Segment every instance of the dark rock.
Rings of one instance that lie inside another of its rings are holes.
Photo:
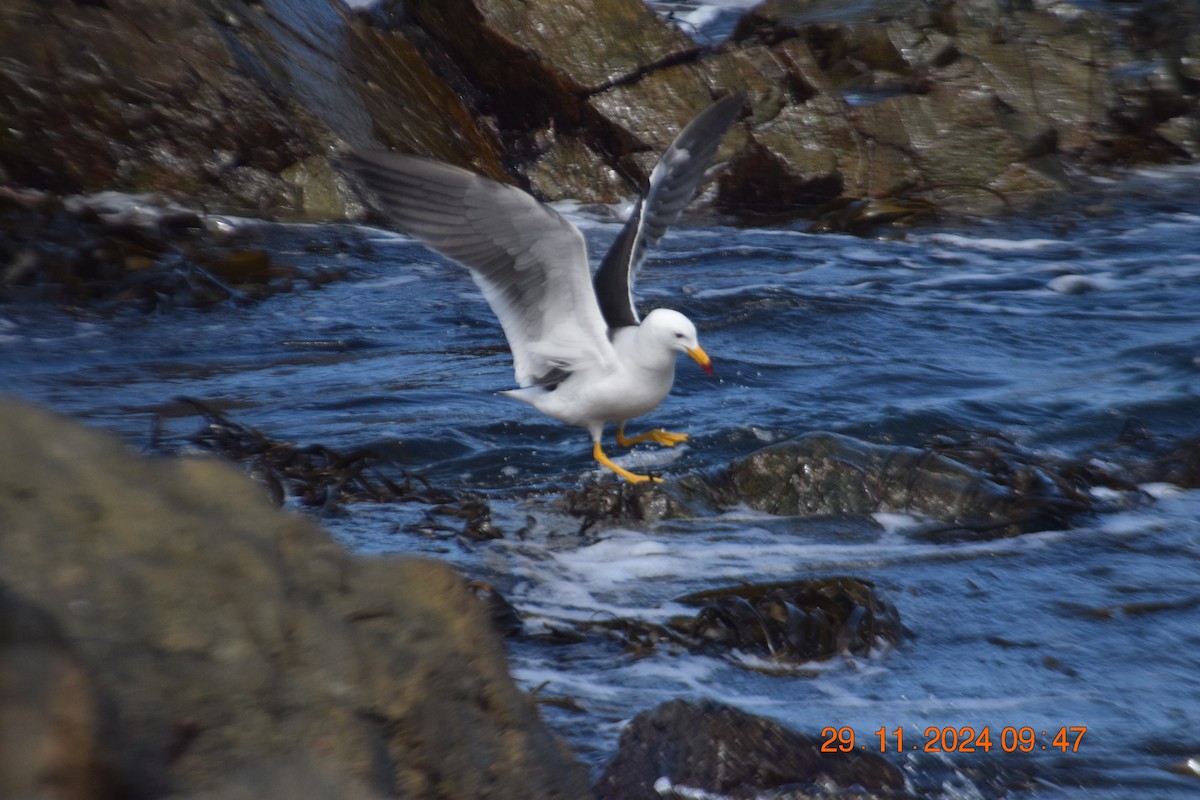
[[[1081,510],[1033,487],[1022,495],[992,480],[988,475],[933,452],[916,448],[876,445],[831,433],[813,433],[759,451],[731,465],[727,478],[730,492],[756,510],[785,515],[822,514],[867,514],[883,511],[911,512],[980,531],[1009,534],[1064,526],[1062,513]]]
[[[515,637],[521,635],[524,631],[524,624],[517,610],[493,585],[483,581],[471,581],[468,585],[469,589],[482,604],[497,633],[504,637]]]
[[[110,0],[101,4],[12,0],[0,7],[0,48],[12,66],[0,76],[0,180],[53,191],[160,191],[263,214],[302,213],[321,218],[362,215],[364,208],[329,156],[345,143],[360,149],[385,145],[465,166],[490,177],[522,184],[543,198],[611,202],[636,194],[672,134],[721,93],[739,89],[749,97],[750,121],[726,140],[717,158],[734,160],[715,193],[718,206],[737,215],[822,217],[860,201],[887,199],[891,210],[825,228],[852,231],[919,218],[894,208],[992,209],[1070,187],[1071,167],[1187,160],[1199,152],[1200,22],[1188,0],[1155,0],[1124,19],[1062,3],[1031,5],[990,0],[880,0],[864,4],[772,0],[753,10],[721,46],[699,46],[638,0],[473,0],[393,2],[377,12],[353,13],[328,0]]]
[[[583,518],[585,528],[596,522],[614,519],[643,522],[652,522],[673,518],[683,518],[695,516],[695,504],[689,500],[685,491],[675,491],[677,486],[684,487],[688,484],[669,483],[665,485],[652,482],[633,484],[622,481],[600,481],[586,484],[580,488],[566,491],[555,504],[568,513]]]
[[[1136,473],[1141,479],[1168,482],[1183,488],[1200,488],[1200,437],[1192,437],[1179,443],[1157,458],[1151,463]]]
[[[786,729],[777,723],[718,703],[675,700],[638,715],[622,732],[618,752],[595,786],[596,796],[602,800],[658,800],[664,796],[654,785],[664,777],[671,785],[715,793],[732,798],[747,798],[782,795],[764,794],[776,790],[807,788],[822,796],[831,795],[829,783],[841,788],[840,797],[904,797],[904,779],[899,769],[872,753],[820,753],[820,739]]]
[[[1146,496],[1123,470],[1114,469],[1087,458],[1076,458],[1028,451],[1000,434],[984,430],[951,428],[935,431],[926,437],[926,445],[934,452],[979,471],[1014,495],[1018,505],[1023,505],[1027,512],[1035,512],[1040,504],[1042,522],[1057,524],[1047,527],[1066,527],[1074,514],[1109,512],[1134,508],[1144,503]],[[1092,489],[1104,489],[1103,498],[1094,494]]]
[[[200,214],[172,205],[159,196],[123,197],[119,203],[107,203],[108,195],[66,198],[62,202],[44,193],[0,191],[0,301],[35,300],[105,312],[132,310],[147,312],[181,308],[204,308],[226,302],[249,304],[297,287],[318,285],[343,275],[344,267],[302,269],[279,262],[254,242],[250,225],[232,233],[210,228]]]
[[[1125,427],[1117,441],[1103,448],[1101,458],[1123,464],[1129,480],[1138,483],[1165,482],[1187,489],[1200,488],[1200,435],[1193,435],[1180,438],[1160,437],[1136,421],[1131,421]]]
[[[0,51],[21,69],[4,70],[0,83],[0,165],[17,183],[67,193],[115,188],[137,191],[161,191],[231,201],[246,209],[266,209],[293,203],[289,188],[277,173],[318,150],[322,142],[321,127],[300,104],[286,102],[253,76],[262,66],[248,68],[253,58],[201,3],[116,0],[97,5],[11,0],[0,10]]]
[[[299,797],[407,797],[586,798],[585,773],[542,726],[533,705],[510,680],[501,644],[480,602],[447,566],[425,560],[352,558],[309,520],[277,511],[239,471],[213,459],[147,459],[131,455],[114,438],[10,401],[1,402],[0,416],[0,581],[44,610],[61,631],[85,673],[113,710],[105,743],[117,778],[152,795],[291,797],[297,785],[308,786]]]
[[[805,663],[850,654],[870,655],[889,652],[904,634],[898,610],[879,595],[872,581],[844,576],[781,583],[752,584],[708,590],[676,598],[677,603],[701,607],[694,616],[676,615],[664,624],[629,618],[603,616],[567,622],[530,636],[542,642],[556,645],[589,642],[599,645],[615,645],[628,656],[640,657],[663,651],[679,654],[683,652],[729,658],[735,665],[755,671],[791,673]],[[496,625],[509,636],[523,636],[519,621],[494,602],[497,597],[489,586],[480,595],[490,602]]]
[[[571,5],[545,0],[408,0],[406,9],[430,34],[452,48],[462,64],[473,71],[474,82],[492,95],[529,93],[537,89],[569,95],[595,91],[639,75],[649,67],[682,57],[697,48],[692,41],[642,4],[625,0],[581,0]],[[548,102],[543,112],[548,116],[554,113]]]
[[[883,512],[911,513],[940,521],[923,534],[938,538],[1005,536],[1032,531],[1067,528],[1076,514],[1137,506],[1144,497],[1132,483],[1098,466],[1080,461],[1039,456],[983,434],[947,435],[926,448],[874,444],[838,434],[814,432],[759,450],[711,475],[692,474],[666,483],[632,487],[603,483],[566,493],[558,505],[590,524],[610,520],[643,522],[708,515],[739,504],[780,516],[861,515]],[[1097,485],[1112,490],[1113,500],[1099,501],[1088,491]]]
[[[276,504],[282,506],[288,499],[295,499],[305,506],[323,513],[334,511],[348,503],[416,502],[428,506],[454,507],[468,522],[466,532],[476,531],[475,539],[499,537],[485,535],[490,525],[490,509],[481,499],[435,488],[419,476],[411,476],[399,468],[392,471],[395,477],[381,469],[382,457],[369,449],[341,452],[319,444],[300,446],[271,438],[261,431],[238,423],[211,405],[193,398],[178,397],[172,414],[197,413],[204,419],[204,427],[187,439],[189,443],[242,465],[254,480],[264,488]],[[159,440],[158,447],[170,446]]]
[[[709,642],[783,662],[800,662],[848,653],[870,654],[881,646],[888,650],[900,640],[902,629],[898,610],[880,597],[872,582],[851,577],[835,577],[776,584],[747,585],[706,591],[678,598],[676,602],[704,606],[693,620],[672,619],[671,628],[691,638],[694,643]]]
[[[416,24],[451,57],[479,95],[476,112],[487,115],[521,158],[520,169],[535,192],[548,199],[574,198],[590,202],[614,202],[642,187],[653,164],[648,154],[658,155],[682,126],[724,88],[706,83],[670,93],[687,95],[683,101],[639,103],[621,94],[621,86],[642,84],[645,78],[693,57],[698,47],[638,0],[590,0],[568,4],[544,0],[458,0],[450,2],[407,2],[406,7]]]

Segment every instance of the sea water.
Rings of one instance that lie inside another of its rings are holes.
[[[504,537],[481,543],[411,524],[425,511],[412,504],[357,506],[321,522],[357,552],[432,556],[497,587],[523,617],[529,636],[509,642],[513,673],[521,686],[562,703],[543,706],[547,719],[597,771],[612,754],[623,724],[639,712],[674,698],[715,698],[816,736],[849,730],[857,747],[883,753],[904,769],[914,789],[932,797],[1190,798],[1200,790],[1193,765],[1200,754],[1200,492],[1147,485],[1147,502],[1133,510],[1075,520],[1076,528],[989,541],[935,543],[915,534],[922,521],[902,515],[833,519],[774,518],[734,507],[716,518],[585,529],[549,504],[564,491],[612,476],[594,466],[587,436],[493,393],[512,386],[511,362],[498,325],[466,272],[400,235],[367,227],[272,225],[225,219],[244,228],[280,263],[349,269],[345,280],[248,304],[146,315],[65,312],[52,306],[0,306],[0,388],[117,432],[138,449],[157,441],[181,449],[202,424],[198,417],[160,416],[180,394],[205,400],[277,439],[344,449],[373,448],[439,486],[484,494]],[[651,424],[692,434],[683,447],[610,450],[623,466],[673,475],[715,469],[768,444],[820,429],[885,443],[916,444],[943,427],[987,428],[1035,452],[1088,457],[1134,421],[1165,441],[1200,430],[1200,169],[1144,171],[1036,215],[964,220],[871,238],[807,233],[802,223],[764,228],[680,225],[654,251],[638,283],[640,306],[672,306],[693,318],[717,371],[712,379],[681,358],[675,392],[631,432]],[[569,645],[543,633],[610,618],[659,623],[696,610],[678,602],[687,593],[731,585],[837,575],[867,578],[900,613],[906,634],[891,651],[784,666],[745,653],[693,654],[668,646],[634,653],[595,635]],[[620,224],[608,211],[563,205],[598,257]],[[990,750],[925,752],[930,739],[967,728],[990,731]],[[1005,730],[1037,733],[1031,752],[1000,747]],[[1075,748],[1052,743],[1061,728]]]

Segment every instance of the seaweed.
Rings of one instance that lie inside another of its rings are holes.
[[[429,507],[424,522],[409,527],[422,532],[444,532],[474,540],[499,538],[503,533],[491,522],[491,511],[485,500],[479,496],[437,487],[423,476],[393,465],[368,448],[342,452],[321,444],[299,445],[274,439],[261,431],[234,421],[226,414],[195,398],[180,397],[176,400],[190,407],[206,421],[205,427],[188,437],[190,444],[241,464],[280,506],[292,498],[304,507],[326,514],[352,503],[419,503]],[[439,516],[463,520],[459,528],[440,522]]]

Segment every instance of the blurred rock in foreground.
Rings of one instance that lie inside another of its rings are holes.
[[[113,437],[13,401],[0,400],[0,794],[6,797],[100,798],[178,797],[233,798],[583,798],[589,797],[585,772],[543,727],[532,704],[510,680],[503,651],[478,601],[447,566],[418,559],[353,558],[308,520],[275,510],[249,481],[232,467],[210,459],[151,460],[131,454]]]

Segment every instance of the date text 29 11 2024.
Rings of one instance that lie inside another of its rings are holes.
[[[1006,753],[1057,750],[1061,752],[1077,752],[1087,731],[1086,726],[1062,726],[1057,729],[1041,730],[1028,726],[1006,726],[993,731],[992,727],[926,727],[921,737],[906,736],[903,726],[888,730],[886,726],[874,731],[867,744],[858,742],[855,732],[851,727],[825,726],[821,731],[821,752],[830,753],[874,749],[881,753],[910,751],[963,753],[990,752],[995,748]]]

